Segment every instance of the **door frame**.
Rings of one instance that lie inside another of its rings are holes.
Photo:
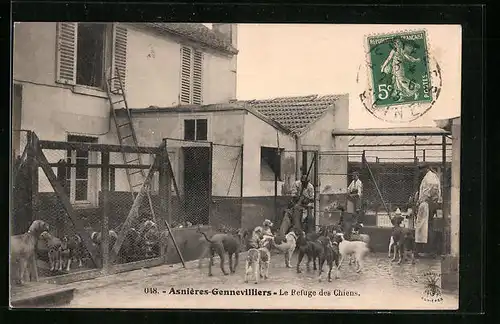
[[[210,225],[211,220],[212,208],[212,181],[213,173],[212,169],[213,149],[213,145],[211,142],[207,142],[202,145],[198,145],[201,143],[197,143],[197,145],[184,145],[181,147],[182,153],[182,194],[184,198],[184,205],[187,199],[186,192],[186,179],[185,175],[186,169],[186,162],[185,149],[190,148],[204,148],[208,149],[207,176],[208,177],[207,186],[208,191],[207,198],[207,225]]]

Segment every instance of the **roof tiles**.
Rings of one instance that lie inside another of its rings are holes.
[[[239,103],[243,103],[254,109],[260,113],[277,122],[293,132],[299,134],[304,131],[307,127],[322,116],[334,104],[338,97],[334,95],[326,95],[324,96],[312,95],[307,96],[279,97],[271,99],[255,100],[248,100],[236,101]]]
[[[161,32],[165,32],[178,35],[200,43],[210,47],[234,54],[238,54],[238,50],[234,48],[229,40],[200,23],[146,23],[146,25],[155,29]]]

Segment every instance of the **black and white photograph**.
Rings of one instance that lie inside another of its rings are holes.
[[[10,307],[15,308],[121,308],[164,309],[457,310],[459,305],[459,274],[462,30],[460,25],[320,24],[273,24],[165,22],[48,22],[15,22],[13,26],[11,124],[12,184],[10,221]]]

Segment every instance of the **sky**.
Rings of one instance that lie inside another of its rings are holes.
[[[461,68],[461,27],[456,25],[339,25],[297,24],[293,25],[277,24],[238,24],[237,96],[239,100],[272,98],[281,96],[341,94],[350,94],[349,128],[410,127],[415,126],[435,126],[434,119],[448,118],[460,116]],[[359,99],[359,86],[356,82],[356,75],[359,68],[365,61],[365,37],[370,34],[384,33],[423,28],[427,30],[429,51],[441,66],[443,84],[440,97],[431,110],[414,122],[407,124],[396,124],[384,122],[370,115],[365,109]]]

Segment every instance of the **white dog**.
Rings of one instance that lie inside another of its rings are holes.
[[[285,236],[285,240],[283,243],[274,245],[279,251],[284,253],[285,255],[285,265],[288,269],[292,267],[290,261],[294,251],[295,251],[296,247],[297,236],[295,232],[291,231]]]
[[[350,257],[348,256],[354,255],[355,259],[355,262],[357,266],[356,272],[360,272],[363,266],[363,261],[365,256],[369,249],[366,243],[361,241],[349,241],[345,240],[343,234],[337,234],[335,238],[339,245],[340,259],[338,267],[339,270],[345,257]]]
[[[271,259],[271,255],[270,250],[273,244],[273,238],[269,236],[267,236],[261,241],[260,246],[262,246],[258,249],[260,253],[260,276],[264,278],[264,279],[268,279],[269,275],[269,270]]]
[[[245,275],[245,283],[248,283],[248,279],[253,272],[255,283],[256,284],[258,284],[260,275],[260,263],[261,255],[260,250],[255,248],[250,248],[248,252],[246,260]]]

